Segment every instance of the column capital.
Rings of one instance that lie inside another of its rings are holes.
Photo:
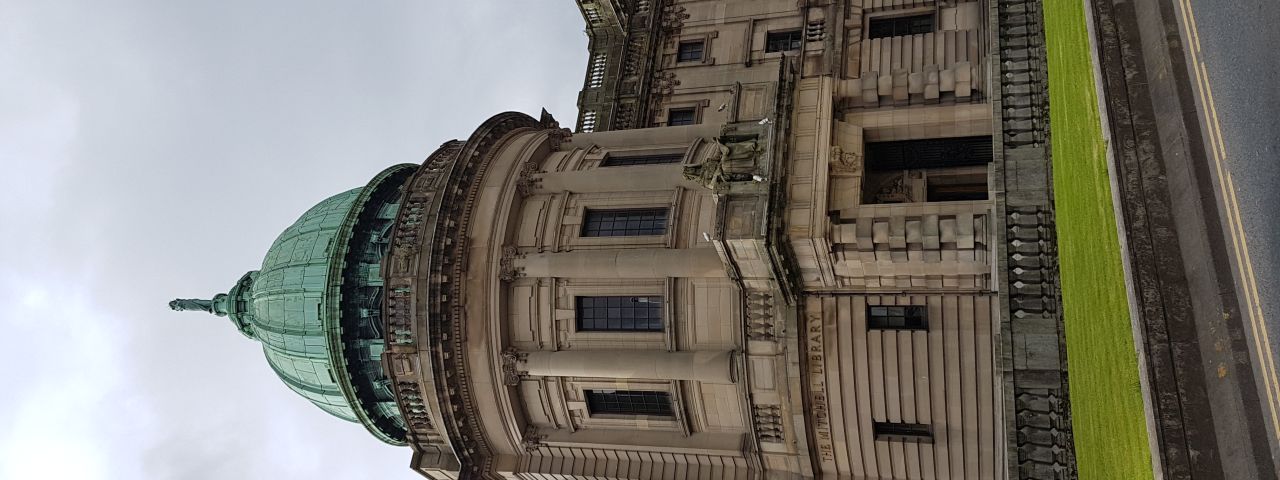
[[[528,354],[519,350],[514,347],[508,347],[500,354],[503,383],[508,386],[515,386],[519,385],[520,379],[528,375],[528,370],[521,370],[519,364],[523,363],[527,360]]]

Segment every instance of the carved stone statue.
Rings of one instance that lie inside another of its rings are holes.
[[[707,159],[701,163],[696,165],[688,165],[683,168],[683,176],[687,179],[714,191],[719,187],[721,174],[720,160],[719,156]]]
[[[209,313],[214,313],[213,301],[200,299],[175,299],[169,302],[169,307],[175,311],[203,311]]]
[[[892,177],[882,184],[882,188],[875,194],[876,203],[909,203],[913,202],[911,188],[906,184],[907,173],[901,175]]]
[[[759,143],[754,139],[735,142],[722,142],[723,139],[717,139],[724,171],[731,173],[754,173],[757,167],[756,158],[760,152]]]
[[[684,166],[683,173],[685,178],[714,191],[720,191],[726,188],[725,182],[751,181],[757,168],[756,158],[761,150],[755,139],[737,142],[722,143],[717,139],[718,152],[710,156],[700,164]]]
[[[169,302],[169,307],[175,311],[201,311],[220,316],[226,316],[228,313],[227,304],[228,298],[226,294],[218,294],[212,300],[198,299],[175,299]]]

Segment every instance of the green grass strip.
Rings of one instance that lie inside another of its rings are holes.
[[[1139,374],[1107,167],[1105,144],[1102,135],[1083,0],[1044,0],[1048,60],[1055,200],[1074,436],[1080,479],[1151,479],[1153,475]]]

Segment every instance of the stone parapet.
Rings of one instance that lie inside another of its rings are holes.
[[[999,46],[991,59],[992,84],[998,88],[993,104],[997,161],[993,174],[997,217],[997,276],[1002,307],[1000,357],[1004,380],[1003,399],[1008,478],[1029,479],[1075,478],[1076,472],[1068,396],[1066,350],[1059,291],[1052,196],[1051,163],[1048,141],[1048,96],[1041,0],[998,0],[990,3],[991,43]]]

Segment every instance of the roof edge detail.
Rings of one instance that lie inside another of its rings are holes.
[[[399,164],[383,170],[367,183],[353,203],[333,241],[334,247],[330,252],[328,263],[327,282],[324,298],[324,330],[331,364],[343,395],[354,414],[362,425],[379,440],[392,445],[401,446],[407,445],[403,439],[398,439],[376,427],[372,418],[363,408],[354,388],[352,376],[348,368],[342,340],[341,313],[341,290],[343,283],[342,272],[358,218],[379,186],[394,175],[410,168],[417,168],[412,164]]]

